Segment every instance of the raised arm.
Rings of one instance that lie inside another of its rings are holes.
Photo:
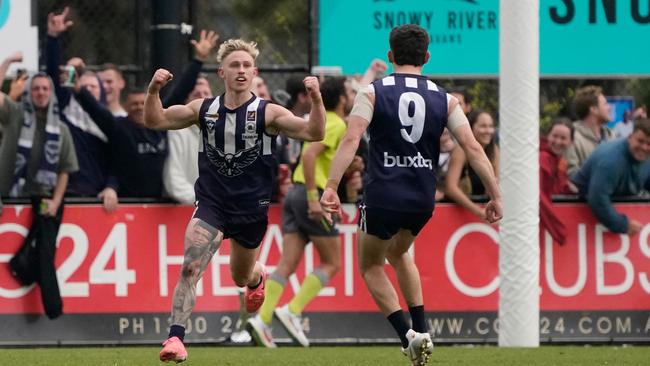
[[[0,84],[4,81],[7,72],[11,64],[15,62],[22,62],[23,56],[22,52],[17,52],[10,55],[0,63]],[[4,106],[6,95],[0,91],[0,107]]]
[[[62,13],[58,14],[52,13],[48,13],[47,24],[47,34],[45,51],[46,67],[47,74],[50,76],[55,87],[59,105],[64,106],[68,104],[70,96],[70,90],[61,87],[60,82],[60,76],[59,68],[61,64],[62,54],[58,37],[69,29],[73,24],[72,20],[66,19],[69,13],[69,8],[65,7]]]
[[[180,104],[184,104],[195,86],[198,77],[204,64],[208,59],[220,36],[213,31],[201,30],[199,41],[192,39],[190,42],[194,48],[194,58],[184,71],[180,78],[169,93],[163,97],[162,102],[164,107]]]
[[[387,64],[383,60],[377,59],[373,59],[369,66],[359,81],[360,86],[365,86],[370,84],[377,78],[384,73],[385,73],[388,68]]]
[[[172,74],[168,71],[164,69],[158,69],[155,73],[149,85],[144,107],[145,123],[148,128],[164,130],[182,129],[190,126],[198,121],[199,110],[203,99],[197,99],[185,105],[177,105],[164,109],[159,94],[160,90],[173,78]]]
[[[81,87],[79,82],[77,81],[75,88],[75,97],[83,109],[92,119],[103,132],[110,137],[114,128],[115,118],[108,108],[98,102],[90,93],[86,88]]]
[[[319,88],[318,78],[311,76],[307,76],[303,81],[308,93],[311,98],[312,105],[308,121],[296,116],[284,107],[274,104],[270,104],[267,108],[267,128],[278,130],[291,138],[304,141],[319,141],[324,138],[325,130],[325,110]]]

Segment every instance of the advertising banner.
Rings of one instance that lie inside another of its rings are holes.
[[[424,68],[425,74],[443,77],[466,76],[497,76],[499,69],[499,0],[362,0],[354,1],[334,0],[319,0],[319,65],[340,66],[345,74],[363,73],[373,58],[380,58],[387,62],[388,34],[393,27],[404,24],[415,23],[427,29],[431,38],[429,49],[432,58]],[[540,72],[542,76],[564,77],[579,76],[650,75],[650,48],[641,46],[639,40],[650,38],[650,3],[646,0],[595,1],[575,0],[540,0]]]
[[[0,344],[89,344],[156,343],[165,338],[168,330],[172,296],[183,258],[183,238],[185,227],[192,213],[191,206],[159,205],[122,205],[116,213],[107,215],[99,205],[67,205],[58,239],[58,251],[55,259],[65,315],[53,321],[44,316],[38,286],[21,287],[11,274],[8,262],[26,236],[31,218],[30,206],[7,205],[0,219],[0,322],[6,330],[0,334]],[[568,240],[561,247],[546,234],[541,244],[541,338],[543,342],[584,341],[650,341],[650,223],[635,237],[610,233],[598,223],[584,204],[556,204],[556,213],[567,226]],[[498,227],[476,221],[468,211],[450,204],[441,204],[413,246],[412,254],[421,274],[428,325],[437,342],[492,342],[498,337]],[[344,342],[384,342],[395,338],[392,330],[374,304],[356,267],[356,208],[348,205],[341,225],[341,270],[306,309],[304,320],[308,335],[315,343]],[[226,339],[235,328],[239,310],[239,297],[228,268],[230,244],[225,241],[198,285],[195,311],[188,325],[188,342],[218,342]],[[281,206],[272,206],[268,229],[262,244],[259,260],[272,272],[282,251]],[[310,244],[295,276],[290,277],[280,304],[286,303],[298,289],[301,280],[318,265],[318,256]],[[650,222],[648,203],[617,204],[617,209],[642,222]],[[281,326],[273,330],[282,338]],[[390,278],[395,281],[394,273],[388,268]]]
[[[38,71],[38,30],[36,26],[32,26],[32,4],[36,5],[36,2],[21,0],[0,0],[0,46],[0,62],[16,52],[21,51],[23,54],[23,63],[12,64],[8,73],[12,77],[15,71],[22,68],[32,71]]]

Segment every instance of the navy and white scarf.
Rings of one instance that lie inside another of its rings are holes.
[[[47,79],[50,84],[51,95],[46,116],[45,136],[43,150],[43,155],[37,172],[35,176],[35,182],[48,188],[55,188],[57,180],[57,170],[59,161],[60,147],[60,128],[59,109],[57,99],[51,79],[45,73],[39,73],[31,75],[25,86],[25,90],[22,97],[22,104],[24,117],[18,142],[16,162],[14,173],[14,179],[10,194],[11,197],[25,196],[24,190],[27,178],[29,161],[34,140],[37,122],[36,112],[32,101],[31,90],[32,81],[36,77],[42,77]]]

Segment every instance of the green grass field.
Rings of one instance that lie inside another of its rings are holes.
[[[314,347],[307,349],[288,347],[271,350],[259,348],[195,346],[188,348],[189,358],[182,366],[233,365],[279,365],[284,366],[301,365],[356,365],[382,366],[387,365],[408,365],[406,359],[399,351],[398,347]],[[535,349],[500,349],[496,347],[446,347],[436,347],[430,365],[486,365],[569,365],[573,366],[586,365],[650,365],[650,347],[613,347],[609,346],[579,347],[560,346]],[[76,366],[100,366],[165,365],[157,360],[159,348],[147,347],[107,347],[105,348],[51,348],[29,349],[0,349],[0,365],[38,366],[43,365]]]

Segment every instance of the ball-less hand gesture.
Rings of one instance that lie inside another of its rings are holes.
[[[325,213],[324,216],[328,223],[332,226],[333,222],[332,215],[337,215],[341,216],[341,206],[340,199],[337,192],[333,189],[328,187],[324,191],[323,195],[321,197],[320,203],[322,208]]]
[[[213,31],[209,31],[203,30],[200,33],[200,37],[198,41],[193,39],[189,41],[193,45],[195,52],[195,58],[202,62],[206,62],[211,52],[216,45],[220,35]]]
[[[369,67],[369,69],[377,75],[380,74],[385,73],[388,68],[387,64],[382,60],[378,59],[374,59],[371,63]]]
[[[303,83],[308,93],[312,99],[316,99],[320,98],[320,95],[319,82],[317,78],[313,76],[307,76],[303,81]]]
[[[7,64],[22,62],[23,60],[23,53],[20,51],[19,51],[9,55],[5,60],[4,62],[9,63]]]
[[[170,81],[173,79],[173,75],[167,70],[162,68],[157,70],[152,78],[148,88],[148,93],[152,95],[154,94],[158,94],[161,89]]]
[[[73,25],[73,21],[66,19],[69,13],[69,7],[65,7],[62,13],[59,14],[51,13],[48,14],[47,27],[47,34],[53,37],[57,37],[64,32]]]
[[[502,205],[500,200],[490,200],[485,208],[485,220],[489,223],[494,223],[500,220],[503,216],[503,212]]]
[[[104,209],[107,213],[111,213],[117,209],[118,205],[118,199],[116,191],[112,187],[107,187],[97,195],[102,200]]]
[[[643,223],[642,225],[639,221],[633,220],[629,220],[628,228],[628,232],[627,232],[629,236],[633,236],[639,233],[643,228]]]
[[[16,102],[20,99],[25,89],[26,82],[29,76],[27,73],[15,77],[15,79],[11,81],[9,93],[8,94],[11,99]]]

